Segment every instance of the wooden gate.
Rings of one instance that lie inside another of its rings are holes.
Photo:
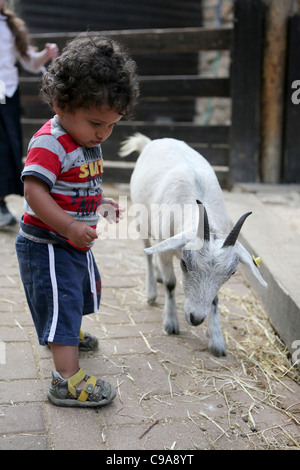
[[[189,121],[173,122],[164,122],[148,119],[120,122],[107,142],[103,143],[105,182],[129,182],[137,155],[132,155],[125,159],[119,159],[118,152],[122,141],[135,132],[143,133],[152,139],[166,137],[173,137],[185,141],[205,156],[214,167],[222,187],[229,187],[234,183],[240,181],[257,181],[259,172],[260,124],[260,89],[262,60],[263,8],[260,0],[236,0],[234,28],[223,27],[217,28],[177,28],[119,31],[106,31],[102,33],[122,42],[138,63],[141,55],[149,57],[149,62],[154,54],[181,54],[183,62],[185,54],[211,51],[230,50],[232,61],[230,75],[224,78],[204,78],[199,75],[175,75],[141,76],[141,103],[161,100],[167,101],[180,107],[185,101],[202,97],[226,97],[231,99],[232,105],[231,125],[200,125]],[[40,102],[38,95],[40,78],[28,76],[21,78],[20,84],[25,114],[22,121],[25,147],[30,138],[50,115],[48,110]],[[57,42],[61,51],[67,40],[76,37],[76,33],[32,34],[32,40],[40,49],[46,41]],[[139,115],[139,105],[135,114]]]

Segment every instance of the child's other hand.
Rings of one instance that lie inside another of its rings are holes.
[[[95,229],[94,229],[87,224],[83,222],[75,221],[75,220],[67,227],[66,234],[67,238],[76,246],[80,248],[85,248],[90,246],[94,240],[98,238],[98,236]]]
[[[102,202],[99,209],[99,213],[110,223],[114,222],[118,223],[120,219],[124,218],[123,217],[122,213],[125,212],[125,208],[124,208],[117,203],[114,199],[104,197],[103,199],[102,197]]]

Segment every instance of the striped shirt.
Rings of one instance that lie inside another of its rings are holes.
[[[31,175],[41,179],[49,186],[50,194],[57,204],[69,214],[73,216],[75,220],[84,222],[95,228],[99,217],[97,212],[101,203],[102,191],[102,184],[103,163],[101,145],[91,148],[80,147],[63,128],[60,124],[57,116],[53,117],[34,135],[29,144],[26,162],[21,177],[23,181],[26,176]],[[54,232],[52,228],[43,223],[35,214],[25,200],[25,213],[23,219],[23,223]]]

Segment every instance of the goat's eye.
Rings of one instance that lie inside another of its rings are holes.
[[[182,259],[181,258],[180,263],[182,271],[186,272],[188,271],[185,261]]]
[[[235,271],[234,271],[230,274],[233,275],[237,272]]]

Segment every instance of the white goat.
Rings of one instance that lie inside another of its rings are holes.
[[[208,315],[209,350],[216,356],[226,355],[225,344],[219,323],[218,310],[218,291],[222,284],[228,280],[237,268],[239,261],[248,265],[254,275],[263,286],[268,287],[248,251],[236,240],[245,220],[251,212],[244,214],[229,233],[230,224],[221,189],[214,171],[206,159],[182,141],[169,138],[151,140],[141,134],[135,134],[122,144],[120,155],[125,156],[136,150],[140,154],[130,181],[132,203],[145,206],[147,210],[142,212],[145,216],[140,218],[140,231],[146,247],[144,251],[147,255],[147,297],[150,304],[156,299],[156,280],[152,263],[152,255],[157,252],[158,271],[165,287],[165,303],[163,317],[163,327],[168,334],[179,334],[174,291],[176,282],[173,266],[173,255],[179,256],[185,300],[184,309],[187,322],[193,326],[200,325]],[[191,215],[186,218],[183,229],[182,211],[174,210],[170,218],[162,216],[159,221],[151,216],[156,205],[177,208],[192,207]],[[150,243],[150,238],[162,240],[153,247]],[[167,227],[169,231],[169,238],[163,239],[162,234]]]

